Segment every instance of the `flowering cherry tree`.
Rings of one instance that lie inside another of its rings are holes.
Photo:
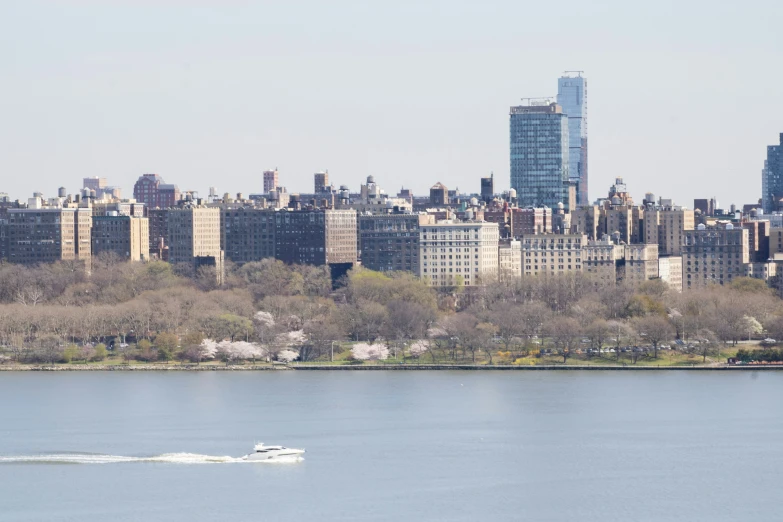
[[[374,360],[384,360],[388,358],[389,354],[388,348],[383,344],[378,344],[356,343],[351,350],[352,357],[357,360],[361,361]]]
[[[254,343],[242,341],[223,341],[217,344],[217,354],[223,359],[227,361],[232,360],[242,360],[262,358],[267,355],[267,351],[262,347]]]
[[[277,360],[284,362],[289,363],[295,360],[299,357],[299,354],[292,350],[286,349],[281,351],[277,355]]]
[[[409,355],[412,357],[417,358],[423,355],[429,351],[430,347],[429,341],[425,340],[414,341],[410,346],[409,351]]]

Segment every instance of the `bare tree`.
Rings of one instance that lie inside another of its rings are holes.
[[[661,342],[670,341],[675,336],[675,330],[668,320],[660,316],[646,316],[636,320],[635,324],[640,336],[644,337],[647,341],[651,343],[653,348],[654,357],[658,358],[658,349]]]

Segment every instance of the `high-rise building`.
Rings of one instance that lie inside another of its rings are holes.
[[[277,169],[272,170],[268,170],[263,172],[263,179],[264,193],[268,194],[278,188],[279,178]]]
[[[618,275],[618,279],[624,281],[626,285],[633,287],[637,287],[641,284],[651,279],[659,277],[659,266],[658,245],[654,244],[627,244],[623,246],[624,250],[624,263],[622,263]]]
[[[89,207],[69,208],[41,206],[40,201],[26,208],[8,209],[8,260],[13,263],[30,264],[49,263],[57,261],[76,260],[84,262],[85,268],[89,271],[91,267],[91,245],[92,211]]]
[[[582,71],[568,71],[558,79],[558,86],[557,103],[563,108],[563,112],[568,115],[569,137],[569,177],[577,185],[577,205],[584,205],[589,204],[588,187],[588,143],[587,110],[587,79],[581,76]]]
[[[780,133],[780,145],[771,145],[767,147],[767,155],[762,172],[762,204],[764,213],[770,213],[780,209],[781,205],[780,199],[783,199],[783,133]]]
[[[161,208],[167,208],[175,206],[180,198],[180,191],[177,185],[170,184],[166,184],[162,177],[157,174],[143,174],[137,181],[134,186],[134,198],[138,201],[145,204],[148,209]]]
[[[645,243],[650,244],[658,243],[660,255],[680,255],[686,231],[693,230],[695,223],[694,211],[674,206],[676,207],[649,207],[644,210],[643,217],[643,229],[641,234]]]
[[[516,189],[519,207],[544,205],[554,209],[562,202],[569,211],[569,136],[568,117],[557,103],[538,105],[534,104],[510,107],[510,158],[511,188]]]
[[[685,231],[682,245],[683,271],[683,288],[690,288],[701,287],[711,284],[724,284],[731,283],[732,279],[746,276],[745,265],[750,262],[749,245],[749,230],[741,228],[735,228],[731,223],[723,225],[708,227],[699,224],[696,229]]]
[[[223,265],[224,255],[221,249],[221,212],[219,208],[213,208],[193,206],[170,208],[167,213],[168,241],[168,261],[173,264],[190,264],[196,270],[203,266],[214,267],[218,281],[222,283],[223,275]]]
[[[550,275],[582,271],[584,249],[588,241],[587,236],[583,234],[534,234],[522,236],[521,244],[523,259],[523,274],[527,276]]]
[[[444,206],[448,204],[449,200],[448,190],[447,187],[440,182],[438,182],[430,188],[430,204],[434,206]]]
[[[499,269],[499,232],[497,223],[477,222],[462,222],[447,220],[438,223],[422,226],[420,230],[420,277],[431,286],[476,286],[497,278]]]
[[[275,243],[274,235],[275,229],[275,211],[271,209],[265,209],[242,206],[238,208],[221,208],[222,245],[226,258],[237,264],[258,261],[264,258],[274,257],[275,253],[274,247]]]
[[[421,226],[435,223],[434,216],[423,214],[414,214],[397,213],[393,214],[377,214],[373,215],[363,214],[358,215],[358,229],[362,266],[377,271],[406,271],[419,275],[419,231]]]
[[[92,235],[92,255],[97,256],[105,252],[111,252],[117,255],[121,260],[136,261],[145,261],[149,259],[149,236],[148,219],[144,217],[136,217],[128,215],[121,215],[112,211],[109,215],[93,216]]]
[[[320,194],[326,192],[329,182],[328,175],[328,171],[322,171],[314,174],[314,194]]]
[[[493,199],[494,195],[494,176],[492,173],[490,177],[481,177],[481,191],[480,193],[482,201],[489,202]]]
[[[357,262],[357,215],[355,210],[282,210],[275,213],[275,257],[287,263],[317,265],[344,265],[346,270]]]

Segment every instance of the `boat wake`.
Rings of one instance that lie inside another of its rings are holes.
[[[0,455],[0,464],[112,464],[137,463],[200,464],[265,463],[271,464],[276,463],[292,463],[304,460],[298,456],[278,458],[260,461],[249,461],[242,458],[227,456],[216,456],[187,453],[170,453],[153,456],[142,457],[81,453],[58,453],[50,454],[7,456]]]

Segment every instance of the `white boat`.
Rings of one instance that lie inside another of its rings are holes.
[[[266,446],[262,443],[257,443],[254,447],[254,451],[251,453],[243,457],[243,460],[252,461],[263,461],[277,459],[289,459],[293,457],[297,457],[306,452],[304,449],[287,448],[280,445]]]

